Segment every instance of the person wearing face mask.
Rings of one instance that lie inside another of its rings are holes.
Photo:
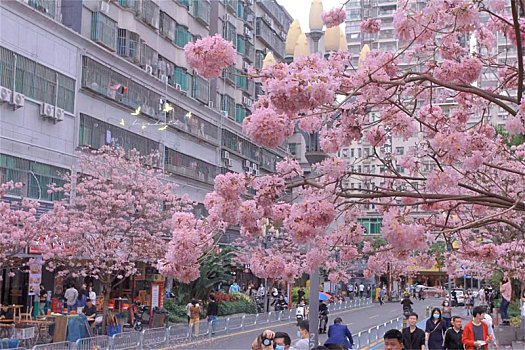
[[[270,330],[266,330],[252,342],[251,350],[290,350],[291,342],[291,338],[287,333],[283,332],[274,332]]]
[[[452,309],[449,304],[449,302],[448,300],[444,300],[442,304],[443,305],[442,309],[442,313],[444,325],[444,329],[448,329],[451,325],[452,313]]]
[[[309,321],[307,320],[302,320],[298,322],[297,327],[297,336],[299,339],[294,345],[293,349],[296,350],[308,350],[309,348]]]
[[[445,330],[444,323],[442,320],[442,316],[440,308],[434,308],[431,314],[431,318],[427,320],[426,325],[425,334],[426,332],[426,340],[428,343],[428,350],[443,350],[443,334]]]

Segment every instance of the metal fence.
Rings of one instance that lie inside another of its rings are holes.
[[[403,317],[398,317],[396,318],[368,329],[357,333],[358,334],[353,337],[354,341],[355,348],[362,348],[371,344],[377,341],[382,338],[386,332],[391,329],[401,329],[403,325],[402,323]]]
[[[159,328],[147,329],[141,332],[133,331],[117,334],[112,337],[106,336],[98,336],[90,338],[79,339],[76,343],[68,342],[53,343],[34,346],[31,350],[89,350],[96,348],[100,350],[151,349],[174,343],[185,343],[195,338],[212,337],[212,323],[201,319],[197,324],[190,326],[183,324],[176,324],[166,328]],[[283,322],[289,322],[295,320],[296,314],[296,308],[287,310],[256,314],[236,315],[228,317],[221,317],[215,321],[214,334],[225,334],[240,330],[244,330],[274,323]],[[386,330],[393,328],[400,328],[402,318],[398,318],[363,332],[359,332],[355,338],[358,347],[365,346],[381,338]],[[372,304],[371,299],[358,299],[329,305],[328,307],[331,312],[347,310]]]

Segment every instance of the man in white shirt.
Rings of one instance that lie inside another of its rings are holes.
[[[486,312],[484,315],[484,319],[481,321],[486,324],[488,328],[488,335],[492,337],[493,341],[489,347],[490,348],[498,349],[497,341],[497,338],[496,340],[495,335],[493,327],[493,320],[491,316]]]
[[[68,314],[73,310],[74,310],[76,311],[75,307],[77,300],[78,296],[78,292],[75,287],[72,284],[66,291],[64,295],[64,297],[66,300],[67,304]]]
[[[187,304],[186,307],[187,314],[188,320],[188,325],[190,321],[191,312],[190,309],[193,304],[191,302]]]
[[[365,287],[363,283],[361,282],[359,286],[359,291],[360,297],[363,297]]]

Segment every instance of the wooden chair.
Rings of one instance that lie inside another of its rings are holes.
[[[19,316],[21,320],[23,319],[27,320],[31,320],[32,319],[33,307],[34,306],[31,306],[29,312],[30,313],[20,313]]]

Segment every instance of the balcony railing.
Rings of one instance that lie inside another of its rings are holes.
[[[211,8],[210,3],[206,0],[194,0],[193,7],[193,13],[196,18],[199,19],[207,25],[209,25],[210,21],[210,14]]]

